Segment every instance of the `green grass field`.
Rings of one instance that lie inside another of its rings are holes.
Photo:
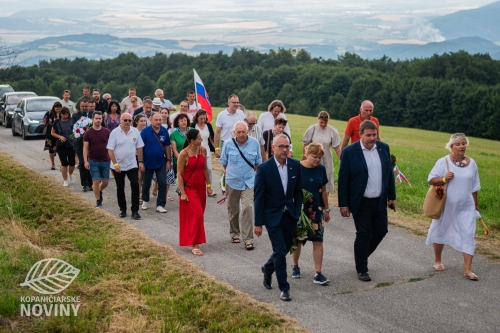
[[[408,179],[412,185],[412,188],[405,183],[396,185],[397,195],[397,207],[409,216],[422,219],[426,218],[422,211],[423,202],[428,189],[427,176],[437,160],[449,153],[444,147],[448,141],[451,134],[421,130],[386,126],[381,125],[381,139],[390,145],[391,153],[397,157],[397,164],[400,170]],[[500,203],[497,196],[500,191],[500,180],[497,169],[500,164],[500,150],[498,146],[499,142],[490,140],[474,138],[470,137],[470,147],[469,145],[466,155],[474,159],[478,165],[481,184],[481,189],[478,193],[480,212],[486,224],[500,230]],[[301,140],[303,134],[309,126],[316,123],[317,119],[313,117],[291,114],[286,114],[292,133],[292,140],[294,148],[294,157],[300,158],[302,146]],[[335,127],[339,132],[342,139],[346,124],[345,121],[330,120],[329,124]],[[335,178],[337,184],[338,162],[334,152]],[[257,114],[263,113],[256,110]],[[215,119],[211,122],[215,125]],[[217,108],[217,113],[221,110]]]

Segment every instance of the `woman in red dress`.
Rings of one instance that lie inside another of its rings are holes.
[[[202,256],[203,252],[199,249],[199,244],[206,243],[204,224],[204,213],[206,205],[206,196],[212,192],[206,161],[207,153],[206,149],[201,145],[202,141],[201,135],[197,129],[190,129],[187,134],[183,149],[180,153],[177,164],[177,182],[181,193],[179,197],[179,240],[180,246],[193,246],[192,253],[198,256]]]

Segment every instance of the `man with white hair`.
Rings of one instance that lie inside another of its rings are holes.
[[[261,155],[264,159],[265,153],[265,142],[261,128],[257,125],[257,117],[255,113],[251,111],[250,111],[245,114],[245,118],[244,120],[247,125],[249,130],[248,133],[249,136],[255,138],[259,143],[261,147]]]
[[[169,111],[175,111],[176,109],[172,102],[164,98],[164,94],[162,89],[157,89],[155,92],[155,97],[159,98],[161,100],[162,104],[160,105],[160,109],[163,108],[168,108]]]
[[[226,202],[228,209],[228,214],[230,225],[230,234],[232,243],[240,243],[240,233],[247,250],[253,250],[253,223],[254,219],[253,204],[253,191],[255,176],[255,171],[258,165],[262,162],[260,146],[259,142],[255,139],[248,136],[248,125],[243,121],[238,121],[234,126],[233,132],[235,137],[229,140],[224,144],[220,162],[223,166],[225,171],[225,182]],[[240,199],[241,201],[241,233],[240,230]]]

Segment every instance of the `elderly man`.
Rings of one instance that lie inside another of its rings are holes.
[[[180,103],[180,108],[179,112],[174,113],[170,115],[169,120],[170,118],[170,122],[172,125],[176,117],[180,114],[186,114],[189,118],[190,122],[191,122],[193,118],[193,114],[190,114],[189,111],[189,106],[188,101],[184,100]]]
[[[69,109],[71,116],[76,110],[74,103],[70,100],[70,91],[68,90],[64,90],[63,94],[63,98],[61,101],[61,103],[63,107],[67,107]]]
[[[85,99],[89,100],[91,98],[90,95],[90,87],[87,86],[83,88],[83,96],[78,99],[75,107],[76,107],[77,110],[80,110],[80,104],[83,99]]]
[[[131,98],[134,97],[136,97],[139,106],[142,106],[142,99],[137,96],[136,95],[136,89],[132,87],[128,89],[128,96],[124,98],[123,99],[120,104],[120,107],[123,113],[125,111],[131,106],[132,106]]]
[[[171,101],[164,98],[164,93],[162,89],[157,89],[155,92],[155,97],[159,98],[161,101],[160,109],[161,108],[168,108],[169,111],[175,111],[176,109],[176,108]]]
[[[374,108],[373,102],[366,100],[361,103],[360,110],[360,114],[354,117],[350,118],[346,126],[343,141],[341,147],[342,150],[347,146],[350,140],[352,144],[360,140],[360,126],[363,121],[368,120],[374,122],[377,126],[377,140],[381,141],[379,133],[379,127],[380,127],[378,119],[372,116]]]
[[[234,126],[234,131],[235,137],[227,141],[223,148],[220,162],[224,168],[226,177],[225,182],[226,201],[230,225],[230,235],[233,243],[240,243],[240,199],[241,201],[241,236],[247,250],[254,250],[252,229],[253,223],[253,191],[255,175],[255,170],[262,161],[260,150],[260,145],[256,139],[248,136],[248,127],[245,122],[239,121]]]
[[[273,138],[272,147],[274,151],[273,157],[260,165],[257,170],[255,181],[254,199],[255,211],[255,222],[254,232],[259,238],[262,234],[262,226],[265,225],[272,245],[272,254],[268,260],[261,268],[264,275],[263,285],[268,289],[272,289],[272,274],[275,272],[281,294],[280,299],[284,301],[290,301],[290,286],[287,280],[286,257],[291,247],[296,234],[297,222],[299,218],[303,199],[301,165],[299,161],[287,157],[290,146],[289,138],[282,133]]]
[[[158,194],[156,202],[156,211],[160,213],[166,213],[165,204],[166,206],[166,170],[171,169],[171,152],[169,135],[167,129],[162,126],[162,118],[160,113],[153,113],[151,117],[151,126],[144,128],[141,132],[141,136],[144,143],[143,153],[145,170],[144,172],[142,189],[143,199],[142,209],[146,210],[148,207],[151,183],[153,174],[156,174],[158,185]],[[146,100],[144,102],[146,107]]]
[[[395,202],[396,198],[395,183],[389,146],[381,141],[377,141],[378,135],[378,126],[372,121],[366,120],[360,124],[361,139],[343,150],[338,179],[338,198],[341,215],[348,218],[352,212],[356,231],[356,238],[354,244],[354,251],[356,270],[360,281],[372,281],[368,272],[368,258],[376,249],[388,231],[387,207],[395,210]]]
[[[220,156],[220,152],[223,147],[225,141],[231,139],[231,132],[238,121],[244,121],[244,112],[238,109],[239,104],[239,100],[238,96],[234,94],[229,96],[228,101],[228,107],[224,110],[218,114],[216,122],[216,128],[214,136],[215,150],[215,155],[218,159]],[[219,140],[221,140],[220,145],[220,149],[219,146]]]
[[[102,96],[103,98],[107,103],[108,105],[110,104],[112,100],[112,96],[108,93],[106,93]]]
[[[255,113],[250,111],[245,114],[245,118],[244,120],[247,125],[249,130],[248,133],[249,136],[254,138],[259,142],[261,149],[261,155],[263,159],[263,161],[268,160],[266,159],[268,158],[264,159],[265,153],[265,140],[264,140],[262,131],[258,125],[257,124],[257,118]]]
[[[280,118],[287,119],[285,115],[286,109],[282,101],[280,100],[273,100],[268,106],[268,111],[261,114],[259,118],[257,123],[263,132],[274,128],[275,123],[275,119]],[[283,131],[290,136],[291,133],[288,123]]]
[[[131,206],[132,218],[137,220],[142,218],[139,214],[139,192],[138,172],[144,172],[143,155],[143,148],[144,144],[141,136],[139,132],[135,127],[131,126],[132,122],[132,116],[127,113],[121,114],[120,126],[111,132],[107,146],[109,156],[111,161],[110,166],[114,173],[117,190],[117,197],[120,210],[119,217],[123,218],[127,216],[127,208],[125,192],[125,177],[128,177],[131,189]],[[140,161],[137,165],[137,159]]]

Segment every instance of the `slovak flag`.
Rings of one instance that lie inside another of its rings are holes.
[[[194,74],[195,88],[196,96],[196,100],[198,107],[198,109],[203,109],[207,111],[207,121],[211,123],[212,117],[212,109],[209,98],[208,93],[203,84],[195,69],[193,69]]]

